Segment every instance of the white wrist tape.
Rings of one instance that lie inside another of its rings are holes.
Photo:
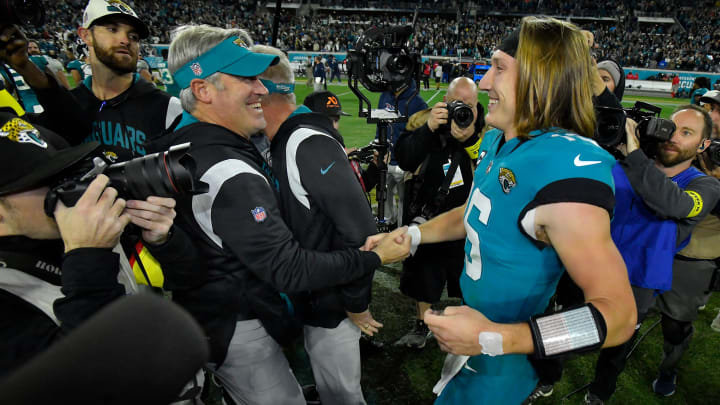
[[[482,354],[488,355],[492,357],[504,354],[503,349],[503,338],[501,334],[496,332],[481,332],[478,337],[478,341],[481,346],[482,344]]]
[[[411,241],[410,254],[414,255],[418,247],[421,242],[421,232],[417,225],[412,225],[407,229],[407,234],[411,237]]]

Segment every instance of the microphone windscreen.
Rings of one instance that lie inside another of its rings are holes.
[[[40,354],[0,383],[0,404],[48,404],[52,403],[95,404],[167,404],[174,400],[208,360],[209,348],[203,331],[187,312],[171,302],[149,294],[125,297],[109,305],[45,352]]]

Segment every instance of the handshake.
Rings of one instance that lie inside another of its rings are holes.
[[[365,244],[359,249],[365,251],[373,251],[380,257],[382,264],[386,264],[398,262],[403,260],[410,255],[413,247],[417,247],[419,241],[419,237],[412,237],[407,226],[403,226],[389,233],[381,233],[367,237]],[[413,239],[417,239],[417,242],[413,243]]]

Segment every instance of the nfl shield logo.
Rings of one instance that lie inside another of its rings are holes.
[[[193,72],[196,76],[200,76],[202,73],[203,72],[201,67],[199,63],[195,62],[190,67]]]
[[[259,223],[263,222],[267,217],[267,214],[263,207],[256,207],[255,209],[251,210],[251,214],[252,214],[255,221]]]

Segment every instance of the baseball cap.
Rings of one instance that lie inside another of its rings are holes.
[[[147,26],[143,21],[139,19],[137,15],[132,8],[122,1],[118,0],[90,0],[84,10],[82,24],[82,28],[88,28],[102,18],[119,15],[124,17],[136,27],[139,36],[143,39],[149,37],[149,31]]]
[[[341,104],[339,98],[334,93],[327,91],[317,91],[310,94],[304,99],[303,104],[314,112],[321,113],[331,117],[350,116],[350,115],[342,110]]]
[[[190,87],[190,82],[194,79],[203,79],[218,72],[244,77],[253,77],[263,73],[268,67],[279,63],[279,57],[273,55],[253,52],[248,49],[248,45],[236,35],[224,40],[214,47],[182,66],[172,76],[182,89]]]
[[[39,126],[35,126],[11,113],[0,112],[0,196],[28,190],[38,187],[67,168],[73,165],[89,155],[100,145],[96,141],[65,149],[58,150],[53,147],[49,140],[57,135],[46,129]]]
[[[712,90],[705,93],[705,94],[700,97],[699,101],[705,103],[710,102],[718,104],[720,104],[720,91],[716,90]]]

